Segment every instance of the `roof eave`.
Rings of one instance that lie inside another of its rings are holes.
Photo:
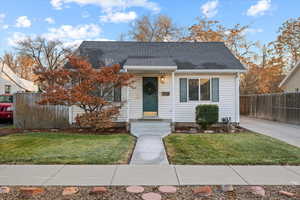
[[[196,69],[182,70],[178,69],[180,70],[176,70],[176,73],[198,73],[196,72],[201,73],[244,73],[248,70],[244,69]]]

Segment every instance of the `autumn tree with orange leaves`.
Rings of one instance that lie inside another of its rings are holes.
[[[43,104],[61,105],[72,106],[78,106],[85,111],[84,113],[76,117],[76,123],[81,127],[87,128],[102,129],[113,127],[113,120],[118,116],[123,103],[121,99],[120,91],[122,87],[131,87],[133,75],[126,72],[121,72],[119,65],[101,67],[100,70],[93,68],[89,62],[81,58],[75,57],[69,57],[69,62],[68,67],[53,69],[42,72],[39,73],[39,81],[48,83],[43,94],[43,99],[38,103]]]
[[[284,60],[282,54],[280,54],[278,42],[274,46],[275,42],[270,44],[261,48],[259,43],[247,40],[246,35],[250,28],[248,25],[244,26],[237,24],[229,28],[222,25],[219,21],[203,19],[199,18],[197,23],[193,25],[189,28],[189,33],[187,37],[183,38],[184,41],[205,42],[223,42],[248,70],[247,72],[241,75],[241,94],[256,94],[280,92],[279,84],[284,76]],[[282,37],[280,37],[282,46],[283,46]]]

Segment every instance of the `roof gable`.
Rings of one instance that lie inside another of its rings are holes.
[[[101,41],[84,41],[79,48],[79,54],[82,56],[87,57],[94,67],[99,67],[114,64],[120,64],[122,67],[126,62],[126,65],[144,65],[149,64],[149,66],[157,66],[170,65],[174,63],[176,64],[179,70],[182,69],[186,70],[191,69],[195,70],[208,69],[220,69],[241,70],[245,70],[242,64],[233,55],[223,43],[219,42],[123,42]]]
[[[296,64],[295,68],[294,66],[293,68],[282,81],[279,85],[279,87],[283,87],[290,79],[295,74],[298,69],[300,69],[300,61]]]

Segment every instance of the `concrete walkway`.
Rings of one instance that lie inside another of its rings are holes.
[[[240,125],[245,128],[249,130],[269,136],[283,141],[295,146],[300,147],[300,126],[296,125],[289,124],[271,121],[252,118],[242,116],[241,119]]]
[[[136,185],[219,185],[223,184],[244,185],[300,185],[300,166],[191,166],[187,165],[183,166],[163,165],[0,165],[0,185],[50,185],[61,185],[65,186],[68,185],[89,186],[93,185],[101,186]]]
[[[139,120],[131,123],[131,133],[137,137],[137,142],[131,159],[130,164],[135,165],[152,165],[169,164],[164,146],[162,139],[166,136],[171,133],[170,123],[162,120]]]
[[[162,139],[162,137],[153,135],[146,135],[138,137],[137,144],[136,144],[130,164],[135,165],[147,165],[154,164],[152,165],[164,164],[168,164],[167,156],[166,153]]]

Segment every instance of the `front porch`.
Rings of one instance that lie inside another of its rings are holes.
[[[177,66],[139,66],[125,65],[124,68],[126,71],[131,73],[135,75],[135,81],[132,88],[126,88],[126,103],[127,101],[126,109],[127,123],[131,124],[133,121],[140,120],[164,120],[170,123],[175,123],[175,73]],[[129,64],[135,64],[130,60],[129,60]]]

